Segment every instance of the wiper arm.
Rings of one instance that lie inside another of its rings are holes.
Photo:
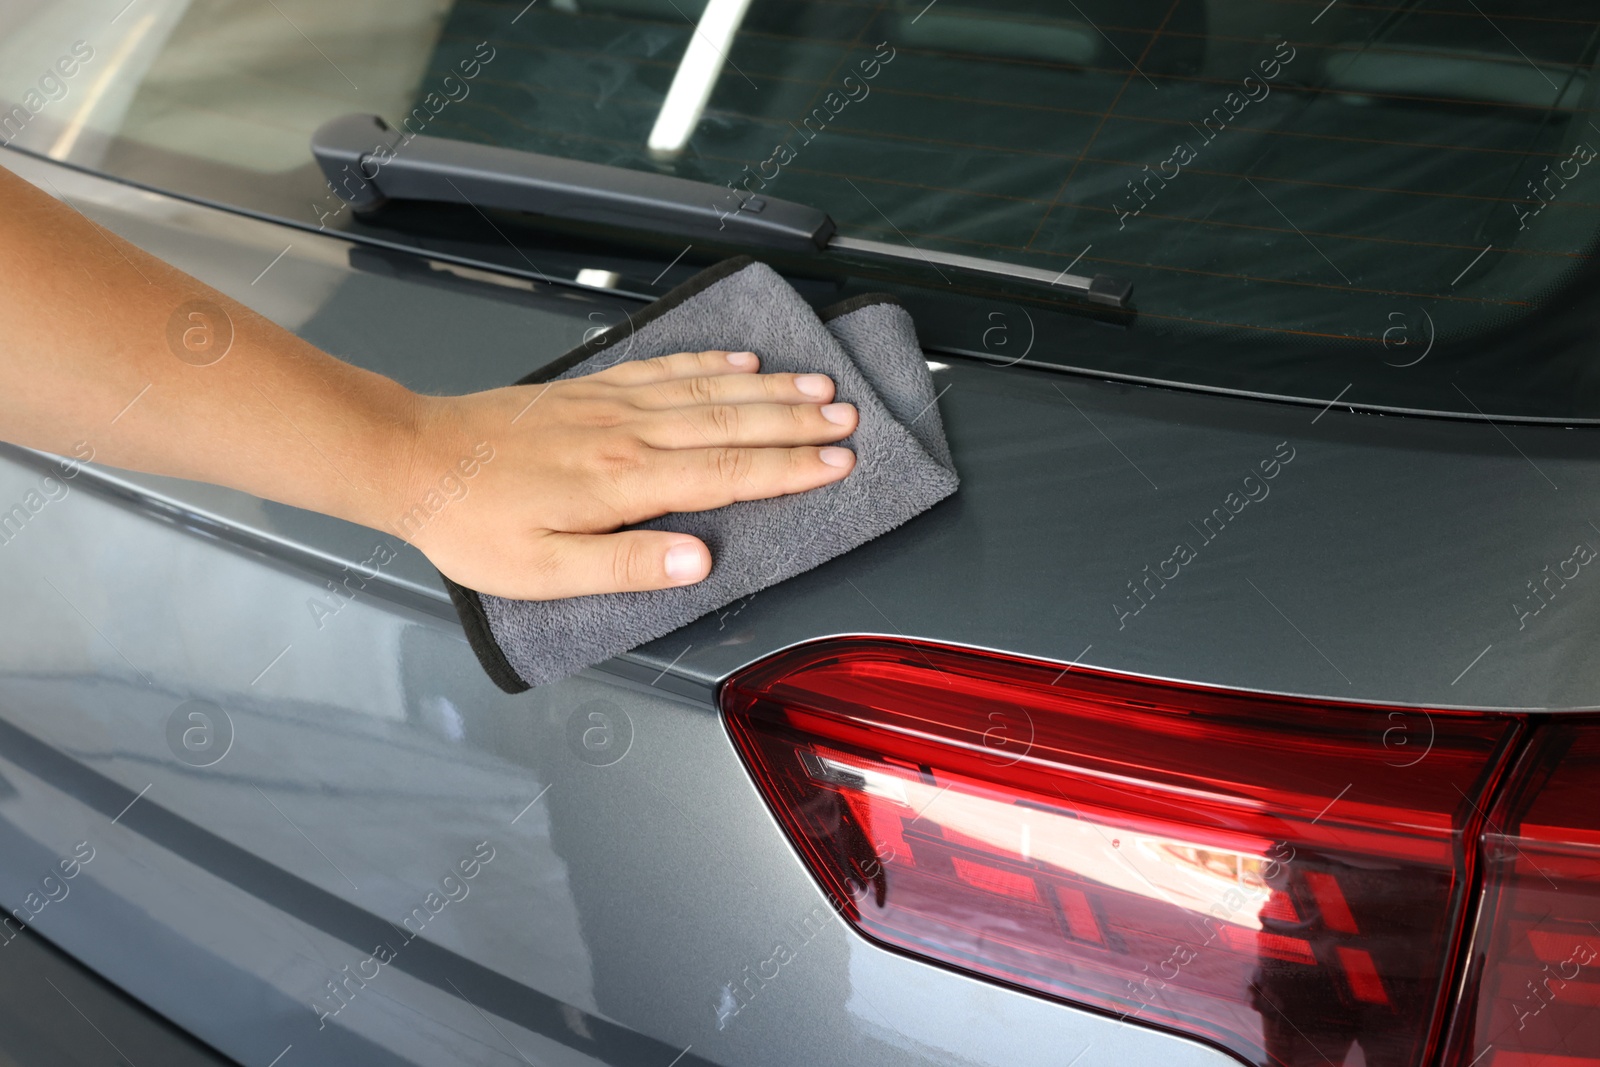
[[[766,196],[737,194],[725,188],[677,177],[523,151],[420,135],[406,139],[377,115],[351,114],[328,121],[313,133],[311,149],[333,191],[359,213],[375,211],[391,200],[466,202],[476,207],[519,211],[570,221],[641,229],[699,239],[793,252],[846,251],[860,255],[879,256],[1044,283],[1105,306],[1125,308],[1132,284],[1102,275],[1087,277],[1012,265],[999,261],[920,250],[836,235],[834,221],[822,210]]]

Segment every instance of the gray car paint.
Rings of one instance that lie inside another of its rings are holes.
[[[741,1012],[717,1027],[719,996],[824,900],[749,783],[709,699],[716,681],[768,652],[829,633],[904,634],[1197,682],[1340,699],[1497,708],[1594,706],[1595,671],[1583,648],[1597,609],[1586,569],[1522,630],[1508,603],[1594,531],[1584,500],[1596,473],[1594,437],[1584,432],[1370,416],[1121,385],[952,359],[934,372],[963,487],[952,500],[866,547],[576,678],[514,697],[498,692],[476,666],[427,561],[391,537],[397,558],[320,629],[306,603],[385,535],[222,489],[90,467],[0,550],[6,612],[0,625],[0,773],[16,792],[0,800],[9,861],[0,866],[0,900],[19,900],[34,875],[81,839],[101,850],[70,898],[40,914],[38,931],[185,1028],[245,1063],[346,1063],[728,1063],[992,1063],[1233,1062],[1201,1044],[966,977],[876,947],[834,920]],[[337,353],[423,389],[468,390],[506,382],[561,352],[622,305],[602,294],[353,270],[346,242],[233,216],[8,155],[5,164],[38,182],[44,174],[93,218]],[[471,888],[320,1031],[311,1000],[481,840],[498,849]],[[1295,459],[1122,629],[1112,604],[1158,562],[1285,440]],[[182,702],[214,700],[234,722],[233,749],[211,768],[187,767],[168,750],[164,726]],[[571,740],[570,721],[598,707],[633,737],[622,759],[603,767]],[[0,465],[0,506],[21,498],[49,470],[38,455],[11,449]]]
[[[177,1024],[244,1064],[594,1063],[1053,1064],[1080,1053],[1083,1066],[1144,1059],[1204,1066],[1232,1060],[1196,1042],[961,975],[867,943],[835,918],[748,779],[700,679],[653,665],[648,652],[516,697],[500,693],[478,667],[426,560],[390,536],[397,557],[319,628],[307,605],[343,567],[357,567],[386,535],[216,488],[88,466],[0,548],[0,597],[21,608],[0,618],[0,774],[15,792],[0,800],[0,901],[21,900],[39,872],[81,840],[98,850],[67,898],[38,915],[37,931]],[[349,269],[347,246],[52,168],[51,181],[91,216],[341,354],[423,388],[472,389],[508,380],[567,347],[611,305],[585,293],[469,293],[454,276],[423,284]],[[211,767],[188,766],[168,747],[168,720],[195,699],[219,705],[233,726],[232,747]],[[496,849],[465,894],[409,941],[394,926],[480,841]],[[321,1020],[312,1003],[385,940],[393,955],[338,1013]],[[40,454],[10,448],[0,464],[0,500],[19,499],[56,468]],[[726,1014],[725,989],[768,961],[781,938],[796,955],[737,1015]],[[597,709],[629,740],[619,760],[597,759],[580,736]],[[6,164],[37,180],[44,165],[7,157]]]

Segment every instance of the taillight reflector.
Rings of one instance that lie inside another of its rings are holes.
[[[1521,758],[1500,803],[1489,813],[1483,840],[1483,892],[1465,989],[1448,1063],[1466,1067],[1595,1067],[1600,1064],[1600,733],[1593,724],[1565,718],[1539,729]]]
[[[733,739],[781,824],[845,917],[863,933],[900,950],[1076,1003],[1203,1038],[1254,1064],[1340,1064],[1358,1042],[1368,1063],[1420,1064],[1430,1053],[1459,926],[1480,809],[1518,724],[1513,718],[1294,700],[1166,683],[918,642],[862,638],[830,640],[787,650],[728,680],[721,701]],[[1395,730],[1407,729],[1409,748],[1395,744]]]

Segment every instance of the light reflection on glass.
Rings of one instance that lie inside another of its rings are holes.
[[[1202,914],[1210,914],[1250,931],[1263,929],[1258,913],[1270,894],[1264,873],[1276,863],[1266,856],[1273,843],[1262,839],[1247,851],[1140,833],[1103,823],[1064,808],[1050,811],[989,798],[975,791],[957,791],[892,768],[862,766],[834,757],[813,757],[807,760],[807,770],[818,780],[868,793],[909,809],[912,825],[923,832],[941,831],[945,837],[958,841],[963,837],[1004,852],[1016,852],[1047,875],[1065,875]]]

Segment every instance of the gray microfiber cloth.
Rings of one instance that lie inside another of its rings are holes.
[[[933,383],[908,313],[888,295],[862,296],[817,313],[771,267],[740,256],[710,267],[643,310],[517,383],[528,384],[590,374],[619,362],[707,349],[750,350],[760,355],[762,372],[820,372],[836,382],[836,399],[858,407],[859,427],[840,443],[856,451],[857,465],[845,479],[817,489],[777,498],[737,502],[711,511],[669,514],[634,527],[692,534],[706,542],[714,560],[709,577],[693,585],[653,591],[593,595],[546,601],[520,601],[482,594],[444,579],[480,663],[503,690],[517,692],[552,681],[654,639],[754,592],[809,570],[904,523],[954,492],[959,484],[938,411]]]

